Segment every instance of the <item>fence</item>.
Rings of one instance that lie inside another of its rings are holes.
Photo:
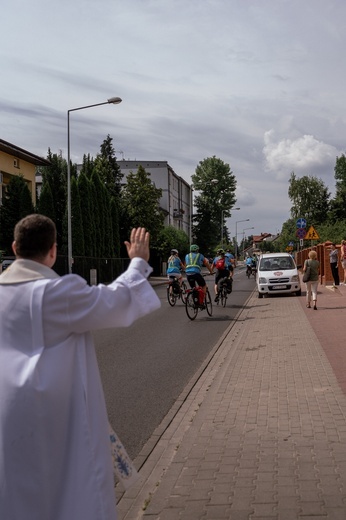
[[[96,283],[102,283],[106,284],[111,282],[118,276],[127,269],[130,259],[128,258],[103,258],[81,257],[76,256],[73,260],[74,260],[72,269],[73,273],[82,276],[89,284],[91,281],[91,275],[96,271]],[[68,260],[66,256],[58,256],[55,264],[53,268],[61,276],[68,273]]]
[[[326,285],[331,284],[334,282],[330,266],[329,251],[327,248],[331,245],[331,241],[327,241],[327,242],[311,247],[304,249],[300,251],[295,254],[296,263],[298,268],[302,268],[306,259],[308,259],[308,254],[313,248],[317,253],[317,258],[320,263],[320,273],[319,280],[321,284]],[[340,245],[336,245],[339,253],[338,269],[339,273],[340,280],[344,280],[344,274],[340,258]]]

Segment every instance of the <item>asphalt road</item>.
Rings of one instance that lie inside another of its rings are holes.
[[[255,287],[254,279],[248,280],[243,269],[236,269],[232,293],[229,297],[225,309],[213,303],[213,316],[209,317],[204,309],[194,321],[188,320],[183,303],[179,300],[174,308],[170,307],[166,298],[166,284],[154,286],[163,306],[158,311],[138,321],[127,329],[108,329],[94,334],[98,359],[106,400],[110,422],[124,444],[130,456],[135,458],[181,394],[203,364],[217,342],[224,332],[234,320]],[[214,301],[213,281],[214,277],[210,276],[206,278]]]

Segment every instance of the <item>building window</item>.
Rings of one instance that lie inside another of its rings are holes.
[[[20,168],[20,162],[18,158],[14,158],[14,167],[16,168]]]

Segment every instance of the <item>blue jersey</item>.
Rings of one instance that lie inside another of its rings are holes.
[[[168,262],[167,274],[181,273],[180,272],[181,262],[178,256],[173,255],[169,257]]]
[[[201,267],[203,266],[205,257],[202,254],[198,253],[190,253],[186,255],[185,260],[186,266],[185,270],[186,274],[191,274],[200,273],[201,271]]]

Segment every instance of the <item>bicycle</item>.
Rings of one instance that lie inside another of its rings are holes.
[[[194,285],[196,286],[187,290],[187,295],[185,305],[186,313],[190,320],[194,320],[198,314],[199,310],[206,310],[209,316],[212,316],[212,302],[208,287],[205,294],[202,287]]]
[[[249,279],[251,275],[253,275],[255,279],[257,271],[257,270],[256,266],[252,265],[253,266],[248,265],[246,269],[246,274]]]
[[[217,291],[218,289],[217,295],[218,297],[217,302],[217,306],[220,302],[223,307],[227,306],[226,305],[227,299],[227,296],[229,292],[229,287],[227,283],[228,279],[229,278],[224,277],[219,280],[217,286]]]
[[[186,300],[187,288],[185,281],[183,281],[181,287],[178,279],[179,278],[171,276],[169,282],[167,286],[167,298],[168,302],[171,306],[175,305],[178,299],[181,299],[184,304],[185,304]]]

